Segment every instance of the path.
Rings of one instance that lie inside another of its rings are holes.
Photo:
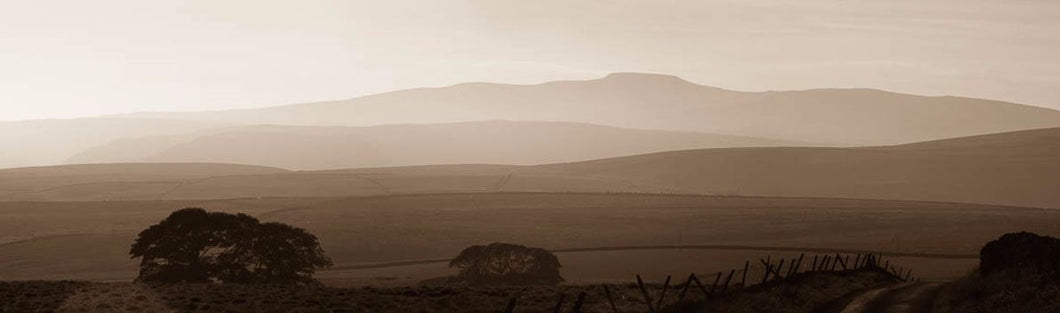
[[[933,300],[942,284],[938,283],[911,282],[888,286],[868,291],[852,300],[840,313],[930,313]]]

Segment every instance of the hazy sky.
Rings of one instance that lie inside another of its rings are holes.
[[[0,120],[80,116],[148,110],[200,110],[268,106],[318,100],[333,100],[398,89],[476,81],[531,83],[561,79],[587,79],[622,70],[676,74],[697,83],[739,90],[801,89],[829,87],[866,87],[929,95],[959,95],[1006,100],[1060,109],[1060,1],[1050,0],[913,0],[671,1],[663,0],[375,1],[111,0],[0,0]]]

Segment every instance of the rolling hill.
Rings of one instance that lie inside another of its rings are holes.
[[[496,163],[535,164],[581,160],[676,149],[758,146],[801,146],[808,142],[818,146],[855,146],[888,145],[1038,128],[1060,127],[1060,111],[1006,102],[956,97],[926,97],[866,89],[819,89],[795,91],[743,92],[698,85],[673,76],[636,73],[615,73],[599,79],[580,81],[557,81],[534,85],[467,83],[445,87],[410,89],[343,100],[243,110],[173,113],[139,113],[93,118],[0,122],[0,168],[69,164],[65,162],[192,161],[235,162],[307,169],[373,166],[392,166],[435,163]],[[539,146],[470,122],[499,121],[582,123],[623,128],[683,132],[666,139],[661,132],[628,136],[617,131],[552,123],[540,124],[542,134],[516,132],[533,140],[544,140],[550,134],[570,141],[548,143],[571,149],[552,150],[546,145]],[[314,159],[307,164],[290,163],[291,151],[260,153],[233,151],[232,140],[240,140],[240,146],[251,148],[266,145],[302,150]],[[433,146],[437,160],[402,156],[417,153],[416,140],[409,140],[406,147],[390,147],[396,139],[417,138],[423,146]],[[471,135],[486,137],[482,140],[497,145],[493,148],[467,146]],[[412,124],[435,124],[441,134],[412,130]],[[529,143],[543,151],[500,151],[522,143]],[[456,127],[479,128],[480,133],[465,133],[443,138],[444,131],[459,132]],[[377,126],[386,133],[347,128]],[[592,145],[571,146],[578,139],[590,139]],[[452,148],[429,139],[452,140]],[[475,152],[497,153],[499,157],[489,158]],[[716,138],[697,138],[688,131]],[[552,133],[561,127],[573,133]],[[229,149],[212,156],[213,149]],[[615,135],[630,140],[612,140]]]
[[[1060,208],[1060,199],[1054,191],[1060,189],[1060,128],[1050,128],[885,147],[855,148],[746,148],[689,150],[566,164],[549,165],[518,169],[515,173],[625,181],[632,185],[652,187],[679,193],[731,194],[737,195],[891,199],[962,202]]]
[[[114,118],[83,118],[81,119],[62,119],[0,122],[0,166],[2,168],[54,165],[62,164],[65,160],[87,149],[108,143],[121,138],[180,134],[233,125],[225,123],[176,120]]]
[[[894,144],[1009,131],[1060,126],[1060,111],[1005,102],[957,97],[926,97],[866,89],[820,89],[796,91],[743,92],[698,85],[673,76],[635,73],[616,73],[599,79],[583,81],[558,81],[534,85],[513,85],[486,83],[466,83],[446,87],[410,89],[338,101],[298,104],[260,109],[183,113],[137,113],[124,117],[175,119],[250,124],[353,126],[414,123],[423,124],[492,120],[559,121],[586,123],[629,128],[691,131],[853,146]]]
[[[366,127],[258,126],[240,127],[206,131],[183,135],[124,139],[90,149],[69,159],[67,163],[164,162],[202,162],[247,164],[307,170],[466,163],[531,165],[586,160],[676,150],[706,148],[768,146],[804,146],[810,144],[788,141],[688,132],[625,129],[576,123],[538,122],[484,121],[447,124],[413,125],[394,125]]]
[[[5,201],[144,199],[213,199],[271,197],[316,197],[430,193],[533,192],[652,192],[720,195],[882,199],[960,202],[1054,208],[1060,208],[1060,199],[1054,192],[1060,189],[1060,128],[1050,128],[882,147],[848,148],[777,147],[767,148],[731,148],[676,151],[588,161],[533,166],[483,165],[449,165],[294,172],[265,168],[264,172],[242,173],[217,172],[208,178],[175,176],[131,177],[108,175],[86,177],[65,173],[44,175],[33,179],[24,178],[27,172],[38,173],[51,170],[47,168],[0,171],[0,180],[4,186],[0,198]],[[171,164],[138,164],[138,168]]]

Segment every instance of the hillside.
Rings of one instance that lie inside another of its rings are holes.
[[[796,91],[742,92],[698,85],[673,76],[635,73],[616,73],[599,79],[583,81],[559,81],[533,85],[512,85],[485,83],[469,83],[437,88],[410,89],[338,101],[299,104],[261,109],[187,113],[140,113],[125,116],[254,124],[357,126],[403,123],[442,123],[487,120],[563,121],[633,128],[691,131],[823,143],[835,145],[884,145],[1017,130],[1060,126],[1060,111],[1005,102],[956,97],[926,97],[866,89],[820,89]]]
[[[885,147],[837,148],[786,147],[704,149],[666,152],[589,161],[532,166],[486,165],[446,165],[317,171],[246,173],[215,172],[209,178],[161,177],[127,180],[114,175],[91,177],[52,175],[47,180],[27,179],[0,171],[0,180],[9,192],[0,194],[1,200],[174,199],[224,199],[228,198],[354,196],[420,193],[505,192],[658,192],[721,195],[883,199],[961,202],[1053,208],[1060,208],[1060,199],[1054,193],[1060,189],[1060,127]],[[43,171],[47,168],[14,171]]]
[[[152,164],[115,164],[72,165],[6,169],[0,169],[0,199],[15,199],[62,200],[67,198],[109,200],[136,199],[154,199],[179,186],[186,182],[204,181],[212,177],[234,175],[271,175],[288,172],[282,169],[253,166],[224,164],[168,164],[164,163]]]
[[[566,164],[549,165],[519,169],[516,174],[562,176],[624,181],[636,186],[651,186],[674,192],[715,194],[892,199],[962,202],[1060,208],[1060,197],[1056,197],[1055,190],[1060,190],[1060,127],[936,141],[900,146],[862,148],[746,148],[689,150]]]
[[[514,164],[529,165],[586,160],[676,150],[727,147],[772,146],[803,146],[809,144],[786,141],[702,133],[627,129],[575,123],[489,121],[443,124],[360,127],[260,126],[228,128],[181,135],[124,139],[90,149],[69,159],[67,163],[162,162],[208,162],[248,164],[296,169],[327,169],[401,166],[439,164]]]

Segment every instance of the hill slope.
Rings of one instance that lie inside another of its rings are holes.
[[[540,164],[576,161],[685,149],[760,146],[800,146],[808,144],[785,141],[701,133],[626,129],[574,123],[489,121],[446,124],[358,127],[260,126],[220,129],[184,135],[125,139],[88,150],[70,159],[67,163],[134,162],[210,162],[248,164],[298,169],[328,169],[443,164]]]
[[[525,191],[539,192],[663,192],[722,195],[851,198],[940,201],[1060,208],[1060,199],[1054,191],[1060,190],[1060,127],[885,147],[853,148],[816,148],[794,147],[705,149],[667,152],[590,161],[533,166],[480,165],[450,165],[317,171],[231,174],[219,173],[207,179],[162,178],[142,179],[113,186],[116,175],[73,181],[56,175],[45,183],[0,173],[0,180],[10,192],[0,195],[0,200],[169,199],[217,199],[251,197],[302,197],[379,195],[392,194]]]
[[[900,94],[868,89],[825,89],[773,92],[740,92],[698,85],[673,76],[619,72],[600,79],[584,81],[558,81],[535,85],[513,85],[482,83],[461,84],[447,87],[411,89],[339,101],[299,104],[261,109],[188,113],[143,113],[130,116],[262,124],[362,126],[401,123],[440,123],[487,120],[567,121],[633,128],[693,131],[844,145],[883,145],[1018,130],[1060,126],[1060,111],[1005,102],[955,97],[930,97]]]
[[[66,200],[71,199],[101,200],[157,199],[186,183],[207,181],[212,177],[236,175],[271,175],[289,172],[283,169],[252,166],[224,164],[127,164],[116,164],[72,165],[7,169],[0,169],[0,199]]]
[[[862,148],[744,148],[679,151],[567,164],[549,165],[520,169],[516,173],[577,177],[624,181],[636,186],[651,186],[671,191],[716,194],[894,199],[966,202],[1060,208],[1060,197],[1054,191],[1060,189],[1060,127],[944,140],[897,146]]]

